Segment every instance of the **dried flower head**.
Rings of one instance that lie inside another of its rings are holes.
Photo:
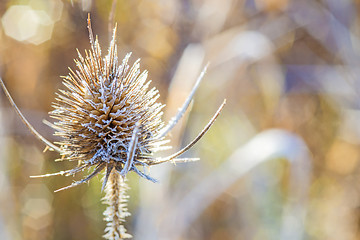
[[[78,58],[75,62],[77,69],[74,71],[70,69],[70,74],[62,79],[67,90],[58,90],[56,101],[53,105],[54,109],[49,115],[58,122],[48,124],[56,130],[55,135],[61,136],[62,142],[52,143],[44,138],[29,124],[15,104],[2,81],[0,82],[8,98],[23,121],[33,133],[51,149],[60,152],[61,160],[76,161],[77,167],[64,171],[34,177],[44,177],[58,175],[70,176],[89,168],[92,172],[88,176],[56,191],[67,189],[88,181],[105,169],[105,176],[103,182],[103,190],[109,181],[110,185],[106,187],[106,196],[104,201],[111,206],[106,210],[105,215],[109,223],[106,232],[107,239],[115,239],[131,237],[124,229],[121,224],[127,214],[124,203],[125,176],[131,171],[149,180],[157,181],[138,168],[170,161],[176,162],[192,161],[196,158],[177,158],[195,144],[211,126],[222,109],[225,103],[223,103],[210,121],[195,139],[183,149],[173,155],[163,158],[153,157],[156,151],[167,149],[165,137],[182,116],[186,110],[203,76],[205,71],[201,74],[189,96],[178,113],[167,125],[162,120],[164,105],[157,102],[159,94],[156,88],[149,88],[150,83],[147,79],[147,71],[140,72],[140,61],[138,60],[130,67],[128,63],[131,54],[127,54],[123,60],[119,62],[115,43],[116,27],[106,56],[101,57],[101,49],[96,36],[94,40],[89,17],[88,25],[91,50],[85,52],[85,57],[78,52]],[[124,213],[119,215],[118,211]]]

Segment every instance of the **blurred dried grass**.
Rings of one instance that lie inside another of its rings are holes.
[[[360,141],[359,116],[359,1],[263,0],[157,0],[117,0],[113,21],[118,23],[118,45],[121,53],[133,52],[133,60],[142,57],[142,67],[148,69],[154,86],[158,88],[168,106],[167,119],[171,117],[180,105],[205,63],[210,62],[209,70],[196,96],[187,124],[173,130],[172,140],[180,145],[188,142],[210,117],[223,98],[229,99],[226,108],[211,130],[189,155],[201,157],[200,162],[174,166],[169,165],[151,169],[151,175],[160,180],[159,185],[147,182],[135,176],[130,177],[131,193],[130,209],[133,214],[127,226],[137,239],[297,239],[359,239],[359,145]],[[55,194],[50,192],[72,180],[59,177],[43,180],[30,180],[28,176],[65,168],[64,163],[53,163],[58,156],[50,152],[42,154],[42,148],[22,125],[2,93],[0,115],[0,184],[2,191],[0,198],[0,239],[100,239],[103,229],[100,184],[93,181],[90,185]],[[55,90],[61,86],[60,75],[67,75],[67,66],[73,66],[77,47],[81,51],[88,48],[86,21],[87,11],[91,12],[94,30],[102,43],[108,43],[108,27],[112,1],[81,1],[9,0],[0,2],[0,14],[3,19],[9,9],[19,4],[47,13],[53,24],[51,38],[36,45],[27,40],[17,41],[5,31],[7,23],[2,20],[0,36],[0,58],[1,74],[16,101],[30,121],[41,133],[54,141],[51,130],[41,123],[50,109]],[[10,27],[20,27],[12,20]],[[267,131],[273,128],[283,129],[280,131]],[[299,213],[304,214],[303,223]]]

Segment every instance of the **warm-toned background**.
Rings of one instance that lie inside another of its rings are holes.
[[[171,135],[174,151],[188,142],[201,130],[223,99],[227,98],[226,108],[209,132],[186,156],[201,157],[201,162],[174,165],[168,164],[151,167],[151,175],[160,181],[156,185],[131,173],[129,178],[130,192],[129,207],[132,214],[125,225],[136,239],[146,240],[159,239],[249,240],[280,239],[348,240],[359,239],[360,210],[360,171],[359,167],[360,119],[360,57],[360,1],[353,0],[117,0],[112,19],[118,24],[118,47],[121,58],[126,52],[133,51],[132,61],[140,57],[143,69],[148,69],[154,85],[160,90],[162,102],[167,104],[165,119],[170,119],[182,102],[203,67],[210,61],[208,72],[196,95],[191,113],[187,115],[187,125],[176,128]],[[1,0],[0,5],[0,73],[18,105],[24,114],[40,133],[52,140],[56,140],[51,129],[42,123],[51,107],[57,89],[62,87],[60,77],[68,73],[68,67],[74,68],[77,47],[81,52],[89,48],[86,24],[87,12],[91,13],[94,33],[98,34],[105,54],[109,40],[109,32],[112,1],[71,0]],[[60,176],[46,179],[30,179],[29,176],[62,170],[72,167],[71,163],[53,162],[59,156],[52,152],[42,153],[44,146],[36,140],[22,124],[0,91],[0,239],[10,240],[31,239],[37,240],[100,239],[105,225],[101,218],[103,209],[100,177],[76,188],[54,194],[53,190],[71,183],[72,179]]]

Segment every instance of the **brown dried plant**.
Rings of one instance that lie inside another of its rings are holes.
[[[88,26],[91,50],[85,52],[85,58],[78,52],[78,58],[75,62],[77,70],[71,70],[68,76],[63,77],[63,83],[67,89],[58,91],[56,101],[53,105],[54,109],[49,115],[58,121],[53,124],[45,122],[57,131],[55,135],[62,137],[62,142],[52,143],[39,134],[29,123],[17,107],[1,79],[0,82],[9,101],[30,131],[44,143],[48,149],[57,151],[61,156],[61,160],[73,161],[77,162],[77,166],[68,170],[32,177],[46,177],[58,175],[74,175],[86,169],[91,169],[91,173],[84,178],[60,189],[55,192],[70,188],[86,182],[105,170],[102,188],[105,192],[104,203],[108,205],[104,213],[107,223],[104,238],[109,239],[118,239],[131,238],[123,225],[126,216],[128,216],[126,191],[128,187],[126,183],[126,175],[132,171],[142,177],[155,182],[156,180],[147,173],[139,169],[139,167],[146,167],[170,161],[174,163],[198,160],[197,158],[177,158],[192,147],[208,130],[220,113],[225,104],[225,100],[210,121],[194,140],[181,150],[167,157],[160,158],[154,157],[154,153],[160,150],[168,149],[166,136],[184,114],[189,105],[198,86],[204,75],[205,69],[201,74],[187,99],[177,114],[167,125],[162,120],[164,105],[157,102],[159,94],[156,88],[149,89],[150,81],[147,80],[148,71],[140,72],[140,60],[136,60],[130,69],[128,62],[131,54],[127,54],[120,63],[117,54],[117,47],[115,43],[116,30],[115,26],[107,55],[102,58],[98,39],[93,36],[90,19],[88,17]]]

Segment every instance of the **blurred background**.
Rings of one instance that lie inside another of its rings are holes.
[[[159,180],[156,184],[139,178],[135,173],[129,173],[129,209],[132,214],[125,225],[135,239],[205,239],[210,240],[257,239],[342,239],[346,240],[359,239],[360,213],[360,171],[359,167],[360,119],[360,56],[360,2],[355,0],[134,0],[101,1],[88,0],[1,0],[0,8],[0,74],[20,109],[37,130],[47,138],[54,141],[53,130],[42,123],[43,118],[51,121],[48,116],[57,89],[62,88],[61,77],[69,73],[68,67],[75,68],[76,48],[82,53],[89,47],[86,19],[90,11],[94,33],[98,35],[105,55],[114,22],[118,24],[117,41],[120,57],[132,51],[132,62],[141,57],[142,69],[148,69],[152,85],[158,88],[161,94],[161,101],[167,105],[164,119],[169,120],[181,105],[204,66],[211,63],[196,95],[192,110],[172,132],[170,137],[173,149],[163,155],[169,154],[190,142],[205,125],[225,97],[228,104],[209,132],[185,156],[200,157],[201,161],[178,165],[164,164],[151,168],[151,176]],[[79,187],[54,194],[53,191],[71,183],[74,179],[61,176],[43,179],[30,179],[29,176],[59,171],[73,167],[72,163],[53,161],[59,157],[55,152],[41,152],[45,148],[23,125],[1,90],[0,101],[0,239],[18,240],[23,239],[101,239],[105,225],[102,214],[105,206],[101,204],[101,176]]]

